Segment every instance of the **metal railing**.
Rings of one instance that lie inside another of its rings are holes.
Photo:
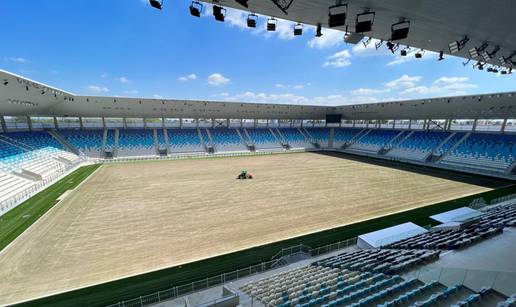
[[[276,269],[282,266],[276,266],[278,259],[298,253],[301,251],[305,252],[313,257],[319,256],[356,245],[357,237],[316,248],[312,248],[302,244],[283,249],[274,256],[272,260],[255,265],[222,274],[179,286],[174,287],[147,295],[137,297],[133,299],[121,301],[115,304],[110,305],[106,307],[140,307],[158,303],[173,299],[216,286],[220,286],[233,281],[265,272],[272,269]]]

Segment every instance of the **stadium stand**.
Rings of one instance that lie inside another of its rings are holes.
[[[167,132],[169,140],[170,151],[176,153],[201,152],[206,152],[201,142],[197,129],[168,129]]]
[[[244,128],[244,130],[247,134],[252,142],[255,146],[257,150],[263,149],[272,150],[281,150],[282,147],[280,142],[270,129],[266,128]]]
[[[154,136],[154,130],[148,129],[123,129],[119,130],[117,153],[118,156],[137,156],[156,155],[156,150]]]
[[[503,172],[514,163],[516,154],[516,135],[505,134],[475,133],[472,134],[454,148],[450,150],[450,153],[443,159],[441,163],[453,165],[477,168]]]
[[[480,218],[470,223],[466,223],[463,228],[455,230],[444,230],[432,231],[390,244],[385,248],[404,249],[437,249],[442,250],[461,249],[496,235],[502,233],[504,227],[514,227],[516,224],[516,204],[500,206],[487,210]]]
[[[341,128],[337,128],[333,130],[335,131],[334,138],[334,147],[337,148],[341,148],[346,145],[350,143],[354,138],[368,132],[370,130],[364,129]]]
[[[103,130],[59,130],[59,134],[74,147],[84,154],[89,157],[99,158],[101,153],[103,134]]]
[[[297,128],[280,128],[282,129],[278,129],[281,134],[284,138],[286,143],[292,148],[313,148],[313,145],[307,137]]]
[[[429,156],[434,149],[438,146],[449,136],[450,132],[438,131],[415,131],[410,134],[394,148],[390,150],[387,154],[389,156],[405,159],[423,161]]]
[[[34,182],[23,178],[18,176],[13,175],[0,171],[0,203],[9,199],[21,193],[32,186]]]
[[[232,128],[210,128],[208,130],[215,145],[216,151],[220,152],[235,151],[247,151],[247,147],[241,138],[236,129]]]
[[[330,133],[330,129],[328,128],[303,128],[306,132],[320,147],[324,148],[328,148],[329,146]]]
[[[390,143],[402,137],[402,135],[409,132],[404,131],[394,130],[385,130],[372,130],[367,133],[359,137],[347,150],[354,151],[377,154],[379,151]]]

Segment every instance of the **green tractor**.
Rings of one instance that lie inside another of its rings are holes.
[[[237,179],[241,180],[252,179],[253,179],[253,175],[246,170],[243,170],[237,177]]]

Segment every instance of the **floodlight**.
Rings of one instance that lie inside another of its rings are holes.
[[[253,14],[249,14],[247,20],[247,26],[250,28],[256,28],[258,17],[257,15],[252,13]]]
[[[322,26],[319,22],[319,24],[317,24],[316,35],[314,36],[318,37],[322,37],[323,36],[322,31]]]
[[[449,44],[449,49],[452,54],[456,53],[463,49],[469,40],[469,39],[466,35],[462,40],[458,41],[455,41]]]
[[[440,51],[438,61],[440,61],[444,60],[444,52],[442,51]]]
[[[277,21],[276,19],[271,17],[272,18],[268,19],[267,24],[267,31],[276,31]]]
[[[303,32],[303,25],[299,23],[294,26],[294,36],[301,36]]]
[[[338,27],[340,26],[344,26],[346,22],[347,8],[347,4],[340,4],[333,6],[329,7],[329,17],[328,24],[330,28]]]
[[[425,50],[421,49],[421,50],[415,53],[415,58],[417,59],[421,59],[423,56],[425,52]]]
[[[161,10],[163,5],[164,0],[158,1],[160,0],[149,0],[150,5],[154,8]]]
[[[3,83],[4,86],[7,86],[9,82],[6,80],[4,80]]]
[[[408,36],[410,25],[410,21],[402,21],[391,25],[391,41],[398,40],[406,39]]]
[[[221,6],[214,5],[213,8],[213,15],[217,21],[224,22],[226,13],[226,9]]]
[[[472,47],[474,48],[469,49],[469,51],[468,51],[471,58],[476,58],[480,55],[478,55],[478,51],[476,47]]]
[[[484,68],[484,64],[482,62],[478,61],[475,65],[479,70],[483,70]]]
[[[200,2],[196,1],[192,1],[192,2],[189,8],[190,12],[191,15],[196,17],[200,17],[201,15],[202,9],[203,11],[203,6]]]
[[[246,8],[248,8],[248,0],[235,0],[237,3],[245,7]]]
[[[408,50],[404,49],[400,51],[400,55],[403,56],[407,56],[407,51]]]
[[[399,48],[399,44],[395,44],[389,41],[386,44],[387,48],[394,54],[397,49]]]
[[[355,33],[362,33],[369,32],[372,30],[372,26],[374,22],[375,14],[374,12],[366,12],[359,14],[356,16],[355,27]]]

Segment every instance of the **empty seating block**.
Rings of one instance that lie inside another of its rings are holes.
[[[59,130],[59,134],[69,143],[87,156],[99,158],[102,147],[103,130]]]
[[[313,148],[313,145],[309,142],[311,141],[301,133],[299,129],[295,128],[280,128],[278,129],[285,139],[285,140],[291,147],[292,148]]]
[[[504,227],[513,226],[516,219],[516,204],[511,205],[495,207],[488,210],[474,222],[465,228],[457,230],[447,230],[433,231],[426,233],[390,244],[387,248],[418,249],[432,249],[447,250],[464,248],[480,241],[501,233]]]
[[[65,152],[62,144],[55,139],[47,131],[36,131],[32,132],[15,132],[2,134],[0,143],[3,149],[0,158],[0,162],[3,170],[8,172],[13,171],[19,171],[24,170],[32,172],[46,178],[66,169],[66,165],[56,160],[57,156],[66,155],[72,160],[74,160],[75,155]]]
[[[35,184],[33,182],[17,176],[6,173],[0,171],[0,203],[18,195]],[[4,210],[7,208],[0,208],[0,210]]]
[[[167,132],[169,138],[170,148],[171,152],[180,153],[205,152],[205,150],[201,143],[198,133],[197,129],[168,129]]]
[[[439,131],[415,131],[397,145],[396,147],[389,151],[387,155],[389,156],[406,159],[413,160],[423,161],[431,152],[449,136],[449,132]]]
[[[155,146],[154,135],[154,131],[150,129],[127,129],[125,130],[119,130],[117,153],[118,156],[142,156],[155,155],[157,154]]]
[[[255,145],[256,149],[274,149],[278,150],[283,148],[279,142],[268,128],[245,128],[252,140]]]
[[[330,129],[328,128],[305,128],[305,129],[313,139],[316,142],[322,147],[328,147],[328,145],[330,134]]]
[[[373,130],[363,136],[358,138],[358,140],[349,147],[350,150],[363,152],[376,153],[394,139],[400,132],[399,130]]]
[[[216,150],[220,152],[231,151],[247,151],[247,147],[242,141],[242,140],[237,132],[235,128],[211,128],[213,129],[208,129],[215,146]]]
[[[473,133],[464,141],[455,148],[443,159],[442,163],[463,166],[468,166],[486,170],[502,172],[506,170],[514,163],[516,155],[516,135],[509,134]]]
[[[345,253],[313,263],[316,265],[334,268],[349,269],[349,270],[378,273],[395,274],[413,266],[437,260],[439,257],[439,251],[421,250],[409,250],[373,249],[364,249]]]
[[[340,148],[344,145],[352,140],[356,135],[362,131],[362,129],[354,128],[334,128],[334,147],[336,148]]]

